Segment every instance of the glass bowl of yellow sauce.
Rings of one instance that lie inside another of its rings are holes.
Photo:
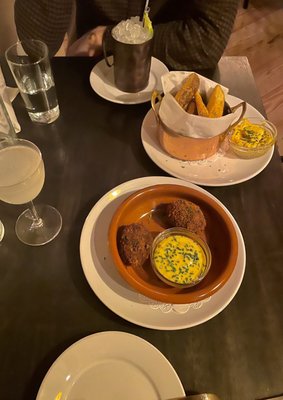
[[[230,131],[228,135],[228,139],[230,147],[236,155],[242,158],[246,158],[246,159],[259,157],[263,155],[273,146],[276,141],[277,135],[277,130],[275,126],[269,121],[259,117],[246,117]]]
[[[208,245],[201,238],[184,228],[169,228],[157,235],[152,245],[150,256],[151,264],[156,275],[164,282],[173,287],[184,288],[194,286],[200,282],[207,274],[211,265],[211,253]]]

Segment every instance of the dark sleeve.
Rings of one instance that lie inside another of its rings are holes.
[[[169,68],[177,70],[201,70],[214,68],[222,55],[227,43],[232,30],[238,7],[238,0],[183,0],[183,10],[184,14],[183,18],[176,21],[161,23],[154,26],[154,32],[153,55],[166,63]]]
[[[21,41],[28,38],[38,39],[43,41],[48,45],[50,56],[53,56],[59,49],[63,41],[65,33],[66,33],[69,27],[72,10],[72,0],[15,0],[15,6],[14,10],[15,18],[15,23],[18,35]]]

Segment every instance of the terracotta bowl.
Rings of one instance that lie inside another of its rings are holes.
[[[139,292],[148,297],[165,303],[184,304],[196,302],[211,296],[223,286],[231,276],[236,264],[238,252],[238,244],[236,232],[232,222],[225,210],[213,199],[205,194],[194,189],[176,185],[165,184],[148,187],[136,192],[127,198],[117,209],[111,221],[109,228],[109,247],[115,264],[121,275],[129,285]],[[198,285],[183,289],[171,287],[159,279],[154,272],[149,259],[141,267],[126,266],[119,255],[117,237],[120,226],[140,222],[152,233],[153,237],[169,227],[164,211],[165,205],[178,199],[183,199],[191,201],[198,205],[204,213],[207,223],[205,232],[212,259],[210,270],[206,276]]]

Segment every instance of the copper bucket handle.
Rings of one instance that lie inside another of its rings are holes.
[[[240,122],[244,115],[246,111],[247,105],[247,103],[243,101],[235,106],[229,108],[233,114],[238,108],[242,107],[242,110],[240,115],[238,119],[233,123],[229,126],[229,129],[233,128],[235,126]]]
[[[151,106],[154,112],[157,122],[160,122],[160,119],[157,108],[156,107],[158,103],[161,103],[163,95],[156,90],[155,89],[152,93],[151,98]]]
[[[114,57],[111,65],[110,61],[109,63],[108,57],[106,45],[106,37],[107,35],[111,37],[111,32],[109,26],[105,31],[102,40],[102,44],[103,56],[106,63],[108,67],[112,67],[114,64]]]

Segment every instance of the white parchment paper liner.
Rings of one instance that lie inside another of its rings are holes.
[[[227,130],[229,126],[233,123],[240,114],[240,110],[235,111],[235,113],[232,113],[219,118],[210,118],[189,114],[180,106],[173,96],[181,86],[186,77],[193,72],[183,71],[172,71],[161,76],[161,80],[164,94],[159,110],[159,117],[166,126],[178,134],[196,138],[207,138],[219,135]],[[208,99],[210,95],[217,83],[207,78],[197,74],[200,79],[200,85],[199,89],[201,94],[205,94]],[[227,95],[229,89],[221,85],[225,95]]]

